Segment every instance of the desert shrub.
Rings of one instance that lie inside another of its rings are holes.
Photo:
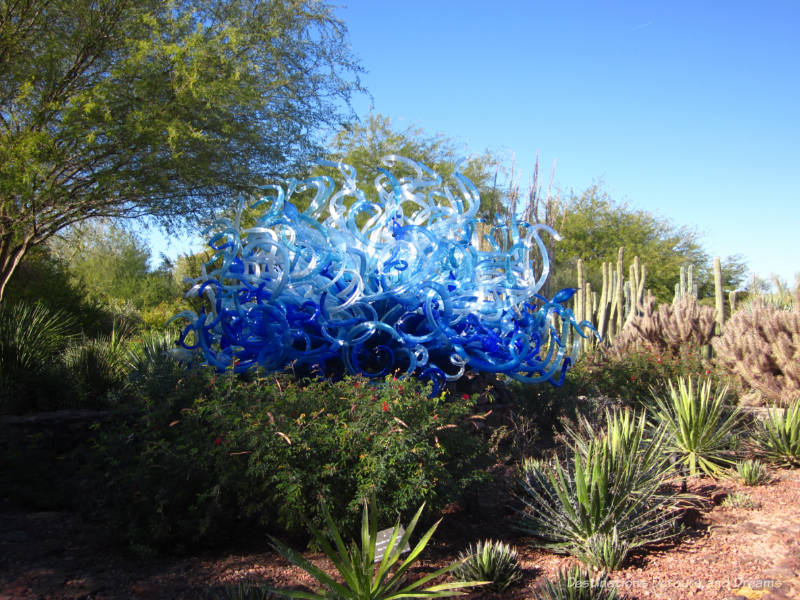
[[[736,474],[739,480],[744,484],[750,486],[755,486],[767,483],[770,479],[769,473],[763,463],[757,460],[746,460],[735,463]]]
[[[800,394],[800,311],[790,312],[769,306],[756,304],[749,308],[736,311],[725,325],[722,334],[712,342],[717,363],[749,389],[755,390],[769,403],[782,406]]]
[[[0,304],[0,410],[12,412],[52,408],[63,394],[62,372],[59,368],[58,353],[64,349],[72,338],[74,319],[59,311],[54,311],[41,304],[18,303],[13,305],[6,302]]]
[[[621,596],[617,590],[610,582],[608,575],[604,572],[594,576],[588,571],[575,565],[567,569],[560,570],[555,580],[546,578],[543,583],[541,592],[535,594],[535,600],[619,600]]]
[[[382,508],[379,517],[392,519],[426,500],[431,513],[455,498],[471,482],[484,476],[477,467],[486,455],[480,439],[471,435],[462,424],[469,415],[471,399],[428,398],[429,389],[414,381],[387,380],[374,385],[360,378],[347,378],[339,382],[298,383],[282,376],[242,380],[227,372],[219,376],[202,370],[186,372],[170,385],[160,385],[146,401],[141,415],[99,429],[95,448],[104,477],[104,504],[122,537],[130,543],[164,548],[214,540],[243,528],[301,538],[307,534],[307,523],[321,525],[318,498],[324,496],[336,521],[349,532],[356,528],[361,499],[373,496]]]
[[[586,563],[607,568],[615,568],[621,565],[629,551],[674,536],[673,497],[661,489],[668,468],[663,434],[648,432],[644,415],[634,416],[629,413],[609,413],[605,429],[587,437],[579,432],[573,432],[567,445],[567,458],[563,461],[530,463],[521,482],[525,508],[520,515],[519,529],[537,538],[536,545],[576,556]]]
[[[723,472],[723,467],[731,465],[733,460],[730,444],[742,417],[738,407],[730,407],[725,404],[727,389],[723,388],[712,394],[712,382],[679,378],[676,383],[668,381],[668,396],[654,394],[654,405],[652,414],[658,425],[664,428],[668,435],[667,451],[675,454],[691,476],[701,473],[719,477]]]
[[[120,389],[127,376],[126,351],[124,336],[117,330],[112,330],[111,335],[85,339],[66,348],[62,358],[77,396],[76,402],[83,407],[99,407],[107,405],[109,401],[108,395],[110,391]]]
[[[465,581],[489,581],[488,589],[498,592],[502,592],[516,584],[521,578],[521,572],[517,552],[513,547],[498,541],[486,540],[469,547],[467,551],[459,554],[459,565],[454,571],[454,575],[458,578]]]
[[[785,409],[773,410],[767,414],[764,420],[758,421],[756,431],[754,435],[754,441],[759,453],[768,460],[781,465],[793,467],[800,466],[800,397]]]
[[[675,352],[661,350],[653,346],[634,346],[623,352],[611,352],[600,350],[585,354],[575,365],[567,377],[576,393],[593,397],[604,397],[635,406],[647,403],[653,389],[666,390],[665,382],[680,377],[705,377],[721,383],[721,374],[703,358],[700,348],[687,345]]]

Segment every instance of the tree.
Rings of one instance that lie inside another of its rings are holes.
[[[619,246],[624,246],[628,259],[638,256],[647,269],[647,286],[659,301],[672,301],[675,284],[679,279],[681,266],[694,265],[701,297],[708,295],[713,296],[713,276],[710,258],[701,245],[697,231],[686,227],[679,227],[647,211],[634,209],[624,204],[615,203],[599,186],[594,185],[578,196],[574,195],[566,199],[563,216],[557,228],[563,239],[555,245],[554,271],[561,287],[575,286],[575,268],[578,258],[582,259],[587,277],[596,291],[600,289],[603,262],[616,263]],[[726,285],[735,287],[744,275],[744,266],[740,256],[726,258],[723,264],[723,280]]]
[[[451,177],[457,162],[469,153],[452,139],[442,134],[430,135],[421,128],[413,125],[403,129],[395,129],[390,118],[377,113],[370,113],[362,123],[349,123],[335,135],[329,145],[330,160],[343,162],[356,168],[361,189],[367,193],[371,190],[370,184],[378,174],[376,168],[382,166],[381,157],[391,154],[397,154],[428,166],[444,178]],[[506,192],[502,179],[503,170],[498,157],[487,151],[480,155],[469,157],[461,167],[461,171],[481,192],[481,204],[479,216],[491,219],[505,214],[506,208],[502,200]]]
[[[121,0],[0,0],[0,300],[10,277],[27,252],[70,225],[93,217],[155,218],[168,229],[212,210],[230,195],[254,190],[266,178],[294,171],[321,148],[323,127],[340,127],[352,93],[362,90],[357,78],[361,70],[348,51],[345,26],[334,17],[329,6],[313,0]]]
[[[149,267],[150,251],[146,243],[134,233],[107,221],[84,223],[81,227],[74,227],[53,239],[49,245],[53,256],[67,266],[73,285],[83,290],[88,300],[102,305],[129,304],[139,311],[166,302],[176,301],[182,296],[182,287],[173,275],[174,267],[167,257],[162,257],[161,263],[155,270]]]

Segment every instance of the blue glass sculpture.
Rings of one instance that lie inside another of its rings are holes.
[[[179,341],[183,348],[201,353],[204,361],[220,370],[244,371],[258,367],[274,372],[290,367],[297,373],[333,377],[347,373],[379,378],[394,372],[432,381],[435,395],[447,381],[459,379],[467,369],[499,373],[530,383],[549,381],[559,386],[577,350],[579,338],[597,333],[588,321],[577,323],[571,310],[562,306],[576,290],[564,289],[549,300],[537,294],[549,273],[549,259],[540,232],[559,237],[546,225],[517,221],[489,226],[476,216],[481,201],[476,187],[456,169],[449,186],[431,168],[394,154],[383,159],[384,168],[377,169],[372,200],[358,187],[355,169],[345,164],[323,162],[340,173],[342,184],[325,175],[266,187],[261,197],[247,207],[241,202],[234,220],[221,219],[204,232],[214,253],[186,295],[203,298],[206,306],[199,314],[186,310],[174,318],[188,320]],[[259,209],[264,212],[253,227],[241,228],[242,209]],[[300,212],[292,198],[307,200],[309,206]]]

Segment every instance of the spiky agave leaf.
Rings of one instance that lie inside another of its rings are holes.
[[[725,403],[727,388],[721,388],[713,395],[711,380],[696,383],[691,379],[679,377],[676,386],[672,381],[668,382],[668,397],[654,396],[655,407],[654,414],[657,423],[665,428],[668,434],[668,444],[667,451],[676,454],[680,463],[686,467],[690,475],[702,473],[717,477],[723,475],[725,467],[734,463],[729,449],[731,437],[741,422],[741,410],[737,407],[729,408]]]
[[[378,530],[375,511],[370,511],[368,503],[364,505],[362,516],[361,539],[359,544],[354,541],[347,546],[324,503],[322,509],[327,525],[327,535],[310,526],[314,539],[334,565],[342,579],[340,583],[279,540],[272,538],[273,547],[290,562],[300,567],[316,579],[323,589],[317,592],[271,589],[284,597],[311,600],[324,600],[332,597],[342,600],[397,600],[405,598],[436,598],[462,595],[461,589],[489,583],[485,581],[467,581],[447,582],[423,588],[430,581],[454,570],[459,564],[450,565],[437,570],[413,582],[406,584],[405,579],[407,571],[428,543],[440,522],[436,522],[419,540],[404,560],[400,562],[402,551],[409,541],[424,508],[424,504],[419,508],[402,535],[399,520],[394,526],[385,554],[376,569],[374,562]]]

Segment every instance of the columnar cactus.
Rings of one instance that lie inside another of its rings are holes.
[[[784,406],[800,395],[800,312],[783,310],[768,306],[753,306],[750,310],[738,310],[725,325],[722,335],[712,341],[718,363],[752,389],[761,393],[762,398]]]

